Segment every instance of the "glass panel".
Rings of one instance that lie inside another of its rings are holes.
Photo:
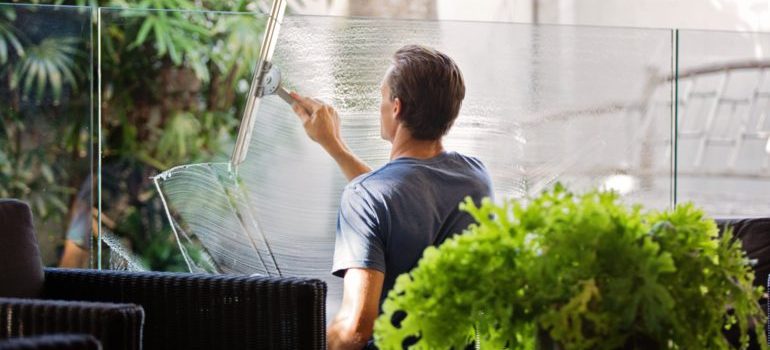
[[[709,214],[722,217],[767,215],[770,210],[770,107],[770,34],[679,30],[679,69],[677,202],[691,201],[705,208]]]
[[[0,4],[0,112],[3,116],[0,131],[0,198],[17,198],[28,203],[31,207],[42,259],[46,266],[74,267],[91,267],[93,187],[94,183],[92,160],[94,145],[92,131],[91,9],[66,6],[49,6]]]
[[[335,104],[342,118],[344,139],[358,155],[375,167],[383,165],[389,158],[389,145],[379,138],[379,85],[394,51],[404,44],[417,43],[436,47],[453,57],[463,71],[468,91],[458,121],[446,139],[445,148],[480,157],[492,173],[496,198],[526,198],[560,181],[579,191],[600,185],[621,191],[626,199],[662,209],[671,205],[671,103],[672,31],[459,22],[436,22],[287,16],[283,21],[273,62],[281,69],[285,86]],[[173,213],[178,234],[185,241],[201,241],[206,249],[196,258],[187,254],[193,269],[233,272],[309,276],[323,279],[329,284],[328,315],[335,313],[341,296],[341,279],[330,276],[337,209],[345,181],[333,160],[309,139],[288,105],[275,95],[261,99],[248,156],[235,173],[226,163],[193,165],[175,168],[156,178]]]
[[[102,258],[105,268],[150,269],[164,271],[179,271],[188,269],[173,233],[160,198],[151,177],[176,165],[198,162],[227,160],[232,149],[245,96],[258,55],[265,17],[258,14],[101,8],[99,14],[100,111],[102,134],[101,163],[101,235],[105,252]]]

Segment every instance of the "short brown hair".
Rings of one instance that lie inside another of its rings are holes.
[[[421,140],[435,140],[444,136],[452,125],[458,114],[465,95],[465,85],[460,69],[450,57],[434,49],[417,45],[408,45],[397,50],[393,56],[392,67],[386,79],[390,89],[391,99],[399,98],[401,105],[401,110],[400,114],[405,126],[411,133],[413,138]]]

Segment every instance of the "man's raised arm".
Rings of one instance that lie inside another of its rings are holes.
[[[301,96],[293,91],[291,95],[296,102],[292,106],[294,111],[300,119],[306,132],[310,138],[322,146],[326,151],[337,163],[348,181],[352,180],[358,176],[371,171],[371,168],[359,158],[349,149],[340,136],[340,119],[333,107],[311,98]]]

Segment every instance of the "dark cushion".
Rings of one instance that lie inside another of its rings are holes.
[[[32,215],[29,207],[26,203],[12,199],[0,199],[0,297],[17,297],[28,298],[40,296],[42,290],[44,277],[42,264],[32,221]]]
[[[766,287],[770,270],[770,218],[750,218],[746,219],[717,219],[716,221],[721,233],[728,227],[732,227],[734,237],[741,240],[742,244],[742,248],[750,259],[756,260],[756,264],[753,268],[755,275],[754,285],[759,286]]]

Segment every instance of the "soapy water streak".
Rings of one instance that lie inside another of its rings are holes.
[[[289,16],[284,19],[273,62],[281,68],[287,87],[334,104],[342,119],[342,136],[355,153],[376,169],[388,160],[389,145],[379,138],[380,82],[393,52],[404,44],[419,43],[435,47],[454,57],[464,74],[467,90],[460,116],[445,141],[445,148],[481,158],[492,175],[496,199],[528,197],[561,180],[577,190],[601,185],[603,179],[618,174],[630,174],[643,179],[625,198],[659,208],[669,205],[671,164],[670,146],[670,84],[648,91],[645,86],[651,67],[663,71],[670,66],[670,35],[669,31],[533,26],[489,23],[403,21]],[[261,99],[248,156],[237,170],[224,163],[193,164],[175,167],[154,178],[190,271],[314,277],[328,283],[327,320],[336,312],[341,298],[341,279],[330,276],[339,199],[346,182],[333,160],[308,138],[289,105],[273,95]],[[638,104],[640,99],[652,100],[655,107],[643,111],[626,107]],[[583,111],[574,118],[545,118],[569,110]],[[204,253],[196,258],[186,247],[197,243]],[[638,142],[640,133],[649,142]]]
[[[116,236],[106,228],[102,227],[101,232],[101,241],[105,244],[108,249],[109,259],[109,270],[130,271],[149,271],[140,260],[132,254],[130,250],[125,247],[121,242],[120,238]]]

